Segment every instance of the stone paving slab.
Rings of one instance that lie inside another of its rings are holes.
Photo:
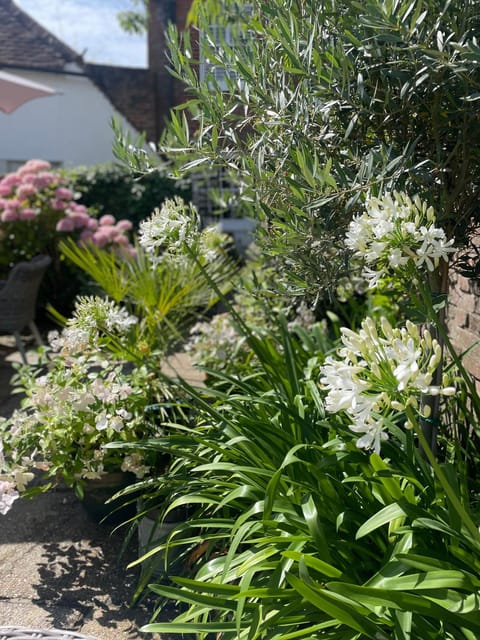
[[[112,532],[112,527],[93,522],[71,490],[63,489],[42,494],[31,500],[17,500],[8,514],[0,517],[0,626],[21,626],[47,629],[58,628],[74,631],[103,640],[139,640],[143,638],[158,640],[158,635],[140,633],[139,628],[148,622],[154,609],[153,597],[147,595],[137,606],[131,606],[138,578],[139,568],[127,569],[128,563],[137,557],[137,542],[134,536],[130,547],[122,554],[125,531]],[[0,415],[8,416],[19,403],[20,398],[11,394],[12,363],[21,360],[10,337],[0,337]],[[171,364],[175,371],[189,365],[180,359]],[[159,619],[167,620],[174,615],[166,610]],[[28,354],[29,362],[34,362],[35,353],[31,350]],[[162,634],[164,640],[169,636]]]
[[[136,557],[135,541],[122,555],[123,531],[112,532],[110,527],[92,521],[74,494],[68,490],[59,490],[40,495],[31,500],[17,500],[7,515],[0,517],[0,626],[13,625],[41,628],[62,628],[92,635],[102,640],[138,640],[147,636],[138,629],[148,622],[153,606],[152,600],[134,607],[130,606],[137,582],[138,570],[126,568],[128,563]]]

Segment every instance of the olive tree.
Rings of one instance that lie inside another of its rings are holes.
[[[348,262],[342,236],[353,213],[358,210],[367,194],[376,195],[391,189],[406,189],[411,195],[418,193],[435,207],[438,221],[459,244],[466,244],[471,229],[477,225],[480,178],[480,120],[477,113],[480,94],[480,48],[475,37],[480,25],[480,0],[363,0],[214,0],[193,2],[189,30],[180,34],[173,24],[168,29],[171,71],[184,84],[186,101],[173,111],[160,147],[182,172],[219,167],[228,170],[239,194],[240,206],[259,221],[259,241],[264,251],[280,264],[284,283],[293,291],[317,297],[332,289]]]

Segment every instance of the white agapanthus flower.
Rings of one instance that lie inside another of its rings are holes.
[[[112,300],[95,296],[82,296],[77,299],[72,317],[67,324],[67,330],[74,331],[83,331],[88,332],[91,340],[94,341],[99,331],[105,330],[121,334],[127,333],[131,327],[137,323],[138,319],[129,313],[125,308],[121,307]]]
[[[454,252],[453,239],[447,240],[444,230],[436,226],[434,210],[416,196],[412,200],[404,193],[393,192],[380,198],[370,198],[365,204],[365,212],[351,221],[346,237],[346,245],[353,250],[355,257],[361,260],[364,266],[363,273],[370,287],[377,286],[380,280],[405,268],[410,264],[417,268],[425,267],[429,271],[433,271],[438,267],[441,260],[447,261],[450,253]]]
[[[418,407],[420,394],[439,395],[453,395],[456,389],[446,383],[441,386],[432,385],[433,376],[443,357],[441,347],[426,330],[422,336],[417,326],[407,320],[405,327],[395,328],[383,317],[378,327],[371,318],[366,318],[358,332],[342,328],[342,346],[335,357],[327,357],[321,369],[320,385],[327,393],[325,402],[326,410],[332,413],[345,412],[350,420],[349,428],[356,433],[362,434],[357,441],[357,446],[374,450],[379,453],[382,441],[387,439],[387,421],[408,405]]]
[[[176,197],[172,199],[167,199],[160,209],[155,209],[150,218],[141,222],[138,239],[140,246],[147,252],[154,263],[161,261],[163,253],[176,253],[187,240],[191,240],[191,236],[198,232],[198,216],[194,208],[185,204],[181,198]]]

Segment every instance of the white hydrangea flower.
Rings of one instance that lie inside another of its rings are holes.
[[[444,230],[435,226],[435,215],[432,207],[430,207],[417,196],[411,199],[404,193],[395,192],[379,198],[370,198],[365,204],[365,212],[351,221],[345,240],[347,247],[353,250],[354,256],[363,262],[363,275],[371,287],[375,287],[384,277],[405,270],[410,263],[417,269],[425,267],[429,272],[437,269],[441,260],[448,261],[449,255],[454,252],[453,239],[447,240]]]

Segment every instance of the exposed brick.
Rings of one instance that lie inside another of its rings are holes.
[[[471,280],[462,275],[459,274],[457,277],[456,286],[461,292],[470,293],[471,291]]]
[[[450,326],[454,327],[467,328],[469,327],[468,319],[469,315],[463,308],[457,307],[452,315],[449,315],[449,322]]]

